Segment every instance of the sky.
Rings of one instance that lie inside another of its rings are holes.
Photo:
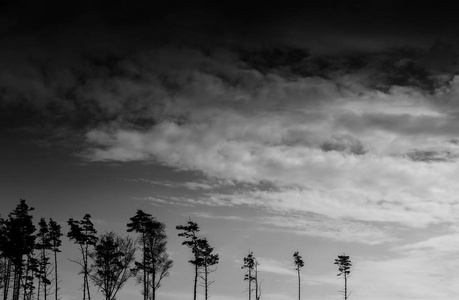
[[[258,260],[263,300],[297,299],[297,279],[292,256],[297,250],[306,262],[302,271],[302,299],[317,300],[340,299],[343,281],[333,260],[343,253],[349,255],[354,266],[349,281],[350,299],[373,300],[456,299],[459,292],[459,262],[457,258],[459,238],[459,23],[454,5],[441,1],[413,6],[399,1],[335,1],[287,2],[259,5],[240,2],[162,3],[143,1],[6,1],[0,4],[0,215],[5,218],[23,198],[33,208],[34,221],[52,217],[68,232],[66,220],[90,214],[99,233],[113,231],[128,236],[126,224],[139,208],[165,223],[168,239],[167,250],[175,264],[159,289],[157,299],[171,300],[192,299],[193,273],[190,250],[184,246],[175,227],[192,220],[200,225],[200,237],[205,237],[221,257],[209,292],[212,300],[235,300],[248,298],[242,260],[251,250]],[[81,299],[79,269],[70,260],[78,258],[78,248],[65,237],[60,256],[61,300]],[[140,288],[132,278],[118,294],[118,299],[142,299]],[[103,296],[92,286],[94,300]],[[198,299],[205,297],[200,287]]]

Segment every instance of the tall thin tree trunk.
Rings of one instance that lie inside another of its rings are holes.
[[[86,289],[88,297],[88,300],[91,300],[90,292],[89,287],[89,282],[88,273],[89,275],[88,266],[88,251],[87,253],[86,251],[85,268],[85,275]],[[87,249],[85,250],[87,251]]]
[[[256,294],[255,295],[255,299],[258,300],[258,275],[257,266],[255,266],[256,270],[255,268],[255,283],[256,285],[255,290]]]
[[[347,294],[347,277],[346,273],[344,273],[345,285],[344,296],[344,300],[347,300],[348,295]]]
[[[44,256],[43,274],[44,278],[43,283],[43,300],[47,300],[47,269],[46,260],[46,256]]]
[[[17,270],[17,268],[18,267],[14,266],[13,271],[13,278],[12,291],[12,295],[13,299],[15,299],[16,287]]]
[[[37,296],[37,300],[40,300],[40,296],[41,282],[41,275],[39,272],[38,283]],[[41,270],[41,267],[40,268]]]
[[[86,266],[85,252],[84,248],[82,244],[80,244],[81,254],[82,252],[83,266],[83,300],[86,300]]]
[[[142,232],[143,253],[142,262],[143,260],[143,276],[144,294],[144,300],[148,300],[148,287],[147,276],[146,263],[146,259],[145,255],[146,249],[145,232]]]
[[[18,266],[14,265],[13,272],[13,285],[12,294],[12,298],[15,299],[16,295],[15,297],[16,291],[17,275],[17,267]]]
[[[8,294],[10,285],[11,273],[12,264],[10,259],[7,259],[6,270],[5,269],[4,280],[4,284],[3,291],[4,289],[3,296],[3,300],[7,300],[8,298]]]
[[[150,300],[150,275],[148,271],[147,272],[147,268],[145,265],[145,269],[144,269],[146,273],[146,293],[145,291],[147,299],[148,300]]]
[[[25,273],[25,278],[23,288],[23,300],[26,300],[27,291],[27,287],[29,271],[29,265],[30,263],[29,258],[30,258],[28,255],[27,260],[27,261]]]
[[[192,299],[196,300],[197,293],[197,289],[198,273],[198,266],[199,265],[195,264],[195,271],[194,286],[194,298]]]
[[[86,289],[88,297],[88,300],[91,300],[90,292],[89,287],[89,281],[88,276],[89,272],[88,267],[88,244],[86,244],[85,247],[84,264],[84,280],[86,285]]]
[[[34,289],[31,289],[28,294],[28,295],[27,299],[30,300],[34,299],[33,298]],[[30,275],[32,279],[32,286],[34,283],[33,281],[35,280],[32,278],[35,278],[35,274],[36,274],[34,270],[32,270],[31,275]]]
[[[251,300],[251,290],[252,292],[251,285],[252,278],[251,275],[251,271],[249,268],[249,279],[248,277],[249,281],[248,279],[249,283],[249,300]]]
[[[19,300],[20,290],[20,283],[22,275],[22,257],[19,257],[21,258],[17,260],[19,261],[15,266],[13,292],[13,300]]]
[[[300,272],[300,268],[298,268],[298,300],[301,300],[301,285]]]
[[[155,268],[153,268],[152,275],[152,300],[155,300],[156,288],[156,275]],[[155,260],[153,264],[156,264]]]
[[[55,282],[55,300],[58,300],[58,279],[57,262],[57,251],[54,251],[54,260]],[[56,248],[57,247],[53,248],[56,249]]]
[[[204,267],[205,274],[204,279],[205,281],[204,285],[205,289],[205,300],[208,300],[208,267],[206,263]]]

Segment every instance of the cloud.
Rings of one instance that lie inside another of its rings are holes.
[[[236,205],[243,203],[276,210],[293,210],[358,221],[401,223],[407,226],[419,227],[456,220],[458,185],[452,180],[458,173],[459,144],[454,142],[457,138],[457,79],[452,72],[428,64],[423,60],[430,50],[402,48],[377,52],[321,55],[300,47],[264,45],[256,47],[244,42],[231,46],[217,43],[204,47],[198,43],[142,43],[127,29],[118,34],[109,30],[105,39],[99,39],[102,29],[89,34],[90,26],[77,27],[70,24],[57,31],[54,44],[31,39],[26,35],[11,39],[10,47],[0,50],[5,66],[0,73],[2,100],[0,118],[7,128],[60,128],[60,136],[82,136],[80,157],[89,161],[154,161],[183,170],[199,171],[210,179],[255,184],[270,182],[276,189],[219,195],[215,193],[203,200],[183,200],[187,204]],[[187,189],[210,190],[213,186],[205,182],[187,182]],[[95,47],[78,46],[77,41],[87,35]],[[68,33],[74,33],[77,38],[58,51],[69,40]],[[114,45],[125,40],[119,48]]]
[[[422,258],[416,257],[405,257],[398,259],[389,259],[377,261],[365,261],[359,262],[355,269],[351,289],[355,297],[364,298],[370,297],[375,299],[392,298],[415,299],[430,299],[435,298],[448,299],[448,295],[455,290],[452,279],[443,277],[444,272],[440,271],[438,267],[431,264],[425,264],[426,261]]]
[[[201,212],[194,212],[196,213],[191,213],[191,215],[197,218],[215,219],[220,220],[240,221],[241,221],[245,220],[241,217],[232,215],[226,216],[218,215],[209,213]]]
[[[439,235],[423,240],[413,243],[393,248],[393,251],[404,253],[408,255],[415,256],[420,256],[426,259],[438,258],[445,259],[449,259],[451,255],[454,255],[456,251],[456,245],[458,241],[459,237],[459,228],[455,225],[451,225],[447,230]],[[451,261],[451,267],[452,267],[457,264]]]
[[[259,263],[259,267],[258,268],[259,272],[264,272],[273,273],[278,275],[297,276],[296,272],[293,267],[293,262],[275,260],[275,259],[261,257],[257,257],[257,262]],[[293,268],[288,268],[284,266],[289,266],[290,264]]]
[[[412,242],[408,239],[400,245],[390,247],[388,252],[382,255],[377,252],[367,253],[363,256],[346,252],[350,256],[353,266],[351,270],[351,276],[348,281],[348,288],[354,298],[359,299],[427,299],[454,299],[449,295],[455,295],[459,289],[457,272],[458,264],[455,259],[456,247],[458,236],[456,226],[447,226],[445,230],[437,228],[437,232],[428,232],[424,231],[417,237],[417,241]],[[303,283],[310,285],[326,285],[333,286],[338,290],[342,289],[344,283],[342,279],[337,277],[335,271],[324,274],[319,274]]]
[[[358,243],[372,245],[384,244],[396,241],[400,239],[394,233],[394,228],[382,225],[378,226],[367,222],[359,222],[346,220],[326,218],[320,215],[307,214],[303,215],[290,216],[280,215],[269,217],[263,217],[261,223],[270,226],[274,226],[275,230],[282,229],[294,234],[324,238],[336,241],[351,243]]]
[[[396,248],[400,255],[398,258],[394,258],[378,260],[364,260],[355,263],[355,269],[353,279],[352,277],[354,294],[356,297],[382,299],[386,298],[425,299],[439,298],[444,299],[453,299],[449,296],[456,294],[459,289],[457,282],[458,278],[455,271],[458,267],[456,262],[454,262],[454,251],[447,245],[437,244],[436,242],[450,240],[453,242],[458,240],[456,235],[452,240],[450,236],[441,236],[421,242]],[[435,243],[433,247],[427,246],[431,243]]]
[[[208,206],[220,207],[225,206],[232,206],[237,205],[230,201],[219,199],[213,199],[209,197],[196,198],[192,197],[178,196],[152,196],[144,198],[140,199],[150,201],[155,205],[173,205],[190,207],[201,206],[199,205]]]
[[[207,180],[199,182],[190,181],[184,182],[178,182],[166,180],[159,181],[155,180],[151,180],[139,178],[134,178],[136,179],[126,179],[127,181],[136,182],[143,182],[155,185],[166,186],[164,187],[175,188],[186,188],[192,190],[212,190],[224,184],[222,182],[214,181]]]
[[[414,160],[412,154],[414,150],[396,155],[375,149],[400,144],[377,132],[361,136],[362,143],[367,151],[364,155],[342,152],[337,149],[324,151],[322,141],[326,140],[327,129],[307,120],[299,123],[287,113],[253,115],[249,118],[233,111],[224,111],[205,121],[196,121],[180,125],[170,122],[161,123],[146,132],[122,130],[92,130],[87,135],[88,141],[96,146],[85,154],[90,160],[119,160],[123,161],[156,159],[165,164],[187,170],[199,170],[211,178],[256,183],[263,181],[272,182],[281,189],[274,191],[262,191],[214,197],[231,201],[235,203],[246,202],[268,206],[278,209],[297,210],[367,221],[397,222],[411,226],[425,226],[432,223],[455,221],[456,197],[459,187],[453,180],[459,171],[452,156],[452,163]],[[440,151],[456,151],[457,145],[446,140],[442,144],[436,143],[436,149]],[[410,143],[399,135],[400,143]],[[372,144],[374,140],[383,145]]]

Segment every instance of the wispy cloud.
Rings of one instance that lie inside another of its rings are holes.
[[[138,182],[143,182],[155,185],[163,186],[173,188],[186,188],[192,190],[211,190],[225,184],[220,181],[213,180],[213,181],[209,180],[197,182],[191,181],[183,182],[164,180],[159,181],[157,180],[152,180],[140,178],[133,178],[131,179],[126,179],[127,181]]]
[[[421,256],[412,256],[408,255],[400,258],[372,261],[371,260],[359,262],[356,266],[353,278],[352,290],[354,290],[354,297],[363,298],[372,298],[376,299],[393,298],[418,299],[430,299],[435,298],[448,299],[458,291],[457,276],[452,275],[447,261],[431,261]]]
[[[142,198],[142,200],[146,200],[158,205],[162,205],[167,204],[167,205],[188,206],[188,207],[201,205],[208,206],[212,206],[216,207],[223,206],[234,206],[235,204],[230,201],[217,199],[213,199],[208,197],[202,197],[198,198],[181,196],[161,196],[156,197],[150,196],[151,197]]]
[[[456,270],[459,266],[455,259],[456,245],[459,238],[457,228],[453,227],[438,233],[434,234],[418,242],[406,243],[404,245],[392,247],[391,252],[384,257],[375,258],[351,256],[353,263],[352,277],[348,283],[353,296],[358,299],[385,299],[389,298],[398,299],[454,299],[450,295],[455,295],[459,290],[458,278]],[[322,285],[327,282],[338,286],[340,282],[330,282],[331,275],[317,278]]]
[[[272,273],[279,275],[297,276],[296,275],[296,271],[294,270],[292,262],[276,260],[274,259],[262,257],[257,257],[257,261],[259,264],[258,270],[261,272],[265,272]],[[289,268],[285,266],[289,266],[290,264],[292,267],[290,268]]]
[[[231,215],[227,216],[229,215],[222,216],[224,215],[218,215],[210,213],[200,212],[194,212],[195,213],[190,213],[193,217],[198,218],[214,219],[221,220],[240,221],[243,221],[244,219],[244,218],[237,216]]]
[[[396,241],[400,239],[394,234],[395,229],[385,225],[375,225],[371,223],[328,218],[320,215],[308,214],[298,214],[295,216],[289,215],[280,215],[268,217],[264,217],[259,221],[266,225],[273,226],[274,231],[281,229],[300,235],[324,238],[336,241],[351,243],[357,243],[373,245],[383,244]]]

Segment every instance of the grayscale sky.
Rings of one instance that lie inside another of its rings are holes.
[[[459,292],[459,103],[459,19],[453,5],[441,1],[413,6],[396,1],[285,1],[257,6],[242,2],[184,3],[172,1],[162,4],[140,1],[8,1],[0,3],[0,215],[6,217],[23,197],[34,209],[35,222],[41,217],[54,218],[68,231],[66,220],[91,214],[99,233],[112,230],[127,235],[126,224],[139,208],[151,214],[167,225],[168,251],[175,264],[158,292],[158,299],[173,300],[192,299],[193,270],[190,250],[183,246],[175,228],[190,218],[201,226],[201,233],[221,256],[217,271],[211,275],[215,282],[209,290],[213,300],[247,299],[242,263],[249,250],[258,258],[264,300],[296,299],[297,283],[292,256],[298,250],[307,263],[302,271],[302,299],[315,300],[339,299],[342,281],[333,262],[343,252],[351,256],[354,266],[349,285],[354,300],[456,299]],[[78,258],[77,248],[65,238],[60,258],[61,300],[82,299],[77,266],[68,260]],[[121,290],[118,299],[142,299],[139,286],[132,280]],[[93,286],[95,298],[102,297]]]

